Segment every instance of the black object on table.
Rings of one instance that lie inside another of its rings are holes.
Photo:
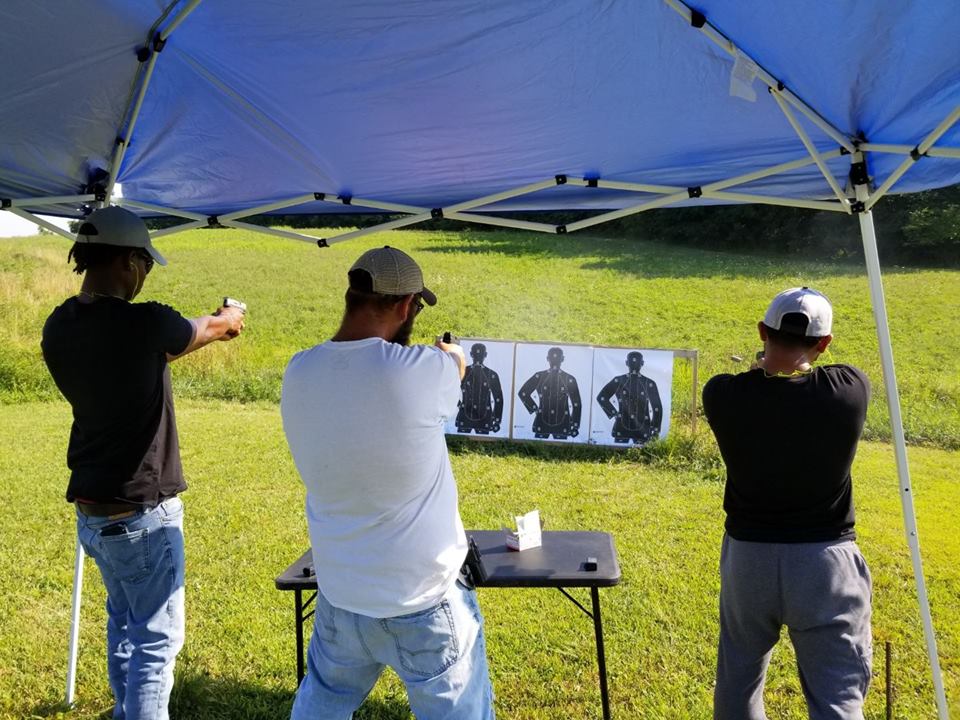
[[[555,587],[593,621],[595,636],[603,719],[609,720],[610,712],[599,589],[619,584],[621,575],[612,536],[602,532],[552,531],[543,533],[542,546],[520,552],[510,551],[505,545],[505,531],[467,531],[468,538],[473,538],[480,552],[487,578],[481,583],[482,587],[518,588]],[[274,581],[277,589],[295,592],[295,608],[298,684],[304,674],[304,624],[315,612],[308,609],[316,597],[317,582],[312,567],[311,554],[309,549]],[[590,587],[592,609],[588,610],[566,590],[575,587]],[[313,593],[304,601],[303,592]]]

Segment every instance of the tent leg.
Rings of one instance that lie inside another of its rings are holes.
[[[899,491],[907,541],[910,551],[924,632],[932,674],[939,720],[949,720],[949,716],[922,564],[900,403],[878,254],[872,211],[858,213],[870,290],[871,301],[878,337],[883,375],[890,416],[899,483]],[[855,185],[857,200],[866,201],[869,196],[867,185]],[[853,155],[853,162],[864,161],[860,152]]]
[[[69,708],[73,706],[75,698],[75,687],[77,660],[83,575],[83,565],[85,553],[78,538],[76,549],[75,566],[72,601],[68,656],[68,664],[66,686],[65,705]]]

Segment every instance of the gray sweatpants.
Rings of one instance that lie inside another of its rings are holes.
[[[871,677],[872,645],[870,624],[872,584],[867,564],[854,541],[788,544],[744,542],[725,536],[721,553],[720,634],[714,708],[714,720],[765,720],[763,690],[766,671],[782,626],[786,625],[796,652],[800,680],[811,720],[863,720],[862,706]]]

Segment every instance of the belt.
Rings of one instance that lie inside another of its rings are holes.
[[[87,516],[102,517],[106,517],[110,519],[120,519],[132,516],[142,508],[126,503],[117,502],[113,503],[97,503],[75,502],[74,504],[80,513]]]

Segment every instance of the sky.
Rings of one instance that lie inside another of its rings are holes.
[[[0,211],[0,237],[32,236],[38,234],[39,228],[33,223],[7,212]],[[63,218],[56,218],[48,216],[39,216],[67,230],[70,220]]]
[[[35,224],[9,212],[0,211],[0,238],[9,237],[31,236],[39,234],[39,228]],[[66,218],[38,215],[39,217],[64,229],[69,229],[70,218]],[[123,198],[122,183],[115,183],[112,198]]]

